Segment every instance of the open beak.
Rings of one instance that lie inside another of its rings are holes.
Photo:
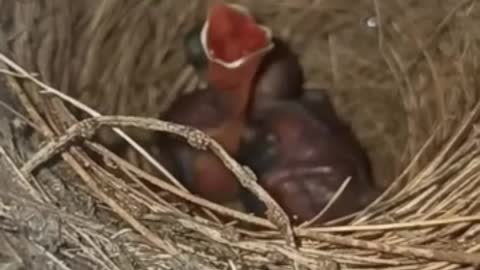
[[[221,59],[214,57],[211,53],[208,47],[207,40],[207,36],[209,25],[209,20],[207,19],[204,24],[200,36],[201,42],[203,49],[209,60],[221,65],[229,69],[233,69],[239,67],[250,59],[257,56],[264,54],[273,49],[274,45],[272,41],[272,30],[264,25],[257,25],[265,34],[269,42],[266,46],[255,51],[241,58],[231,62],[226,62]],[[248,16],[251,16],[251,13],[243,6],[236,4],[226,4],[236,10]]]

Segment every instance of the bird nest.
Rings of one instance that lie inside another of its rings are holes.
[[[0,0],[0,43],[1,47],[0,106],[0,238],[3,269],[429,269],[472,269],[480,263],[480,207],[480,160],[476,125],[480,108],[478,73],[480,7],[474,0],[404,0],[400,1],[286,0],[242,1],[278,35],[285,38],[299,54],[306,73],[307,85],[328,89],[340,114],[350,122],[371,155],[378,184],[386,187],[385,192],[366,209],[354,215],[347,225],[330,222],[321,227],[304,226],[291,227],[281,210],[255,182],[255,177],[229,157],[218,144],[197,130],[158,120],[174,98],[195,89],[201,82],[184,58],[181,37],[205,15],[207,1],[175,0],[114,1]],[[155,153],[162,150],[147,142],[161,133],[174,133],[192,146],[214,152],[236,175],[241,183],[268,202],[268,219],[258,218],[207,201],[190,194],[155,161]],[[116,155],[115,148],[128,144],[128,155]],[[132,138],[125,140],[118,135],[122,130]],[[161,192],[150,191],[151,184]]]

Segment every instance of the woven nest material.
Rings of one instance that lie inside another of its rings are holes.
[[[480,6],[473,0],[401,0],[396,1],[290,0],[238,1],[247,6],[279,36],[286,38],[301,57],[309,85],[328,89],[342,117],[348,120],[369,150],[379,185],[390,186],[382,196],[345,226],[291,227],[273,204],[269,220],[250,216],[206,201],[189,194],[172,180],[156,177],[157,168],[140,155],[116,156],[113,149],[125,142],[107,127],[121,127],[149,152],[162,151],[147,143],[159,132],[177,134],[194,147],[207,148],[217,154],[235,172],[242,184],[258,191],[251,175],[225,154],[219,146],[203,134],[189,128],[157,120],[175,98],[196,88],[201,82],[184,59],[181,38],[193,25],[204,17],[207,2],[187,0],[100,1],[26,0],[0,0],[0,147],[0,237],[1,269],[403,269],[473,269],[480,264],[480,160],[476,125],[479,115]],[[145,185],[145,180],[157,186],[162,192],[153,194]]]

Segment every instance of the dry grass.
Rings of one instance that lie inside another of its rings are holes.
[[[37,254],[60,269],[258,269],[267,264],[272,269],[335,269],[334,259],[344,269],[468,269],[480,263],[479,221],[480,165],[476,126],[480,112],[478,72],[480,6],[474,0],[398,0],[394,1],[298,0],[236,1],[246,4],[279,35],[288,39],[299,54],[306,70],[309,87],[328,88],[342,116],[350,121],[371,153],[379,185],[393,184],[381,197],[347,226],[309,227],[290,227],[281,210],[255,183],[252,175],[230,159],[216,143],[195,130],[156,120],[177,96],[193,90],[200,82],[186,64],[181,51],[181,36],[204,15],[206,1],[173,0],[125,1],[0,0],[1,78],[18,104],[0,102],[0,108],[12,106],[27,118],[12,113],[8,119],[23,119],[25,125],[10,125],[0,116],[1,140],[17,144],[0,143],[0,167],[10,169],[0,174],[4,190],[0,191],[0,227],[6,240],[1,252],[28,266],[38,262],[38,257],[28,259],[25,254]],[[150,152],[162,151],[147,143],[159,132],[176,133],[195,147],[213,150],[237,175],[242,184],[255,191],[270,207],[269,220],[249,216],[191,195],[171,177],[156,178],[160,164],[152,165],[136,154],[120,157],[114,151],[124,141],[105,127],[122,128]],[[145,186],[145,180],[163,191],[156,195]],[[22,138],[29,124],[33,127],[27,144]],[[98,129],[100,137],[92,137]],[[125,115],[150,118],[121,117]]]

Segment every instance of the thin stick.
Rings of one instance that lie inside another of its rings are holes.
[[[298,225],[298,229],[302,229],[303,228],[308,227],[313,224],[321,218],[331,207],[334,204],[344,191],[350,182],[351,181],[351,177],[349,177],[344,180],[342,184],[331,199],[329,201],[327,204],[315,217],[310,220],[305,222],[299,226]]]
[[[0,105],[17,117],[29,124],[30,126],[36,130],[36,131],[41,132],[41,130],[39,126],[35,124],[30,120],[19,112],[6,103],[0,100]]]
[[[306,230],[319,233],[348,232],[373,231],[405,230],[408,229],[415,229],[431,227],[440,226],[458,223],[463,223],[476,222],[480,221],[480,215],[476,215],[474,216],[462,217],[445,219],[435,220],[416,222],[409,222],[389,224],[366,225],[362,226],[358,225],[354,226],[338,226],[334,227],[312,228]]]
[[[37,85],[44,89],[43,93],[52,94],[67,102],[71,104],[75,107],[85,112],[94,117],[102,116],[101,114],[84,104],[57,90],[47,85],[34,77],[24,69],[3,54],[0,53],[0,61],[2,61],[10,67],[17,71],[21,75],[28,79]],[[168,178],[169,182],[170,181],[180,188],[186,190],[186,189],[173,175],[160,164],[142,147],[124,132],[117,128],[113,128],[114,132],[116,133],[125,140],[149,162],[157,169]]]
[[[149,241],[156,246],[172,255],[178,254],[178,252],[174,245],[168,240],[163,240],[137,220],[129,213],[124,209],[114,200],[101,190],[85,169],[81,165],[76,159],[75,157],[69,155],[65,155],[65,159],[72,165],[90,189],[105,203],[116,213],[132,226],[137,231],[141,234]],[[76,149],[72,149],[72,154],[80,154]]]
[[[104,126],[128,126],[141,128],[170,133],[182,137],[188,141],[190,145],[198,149],[205,150],[208,148],[219,158],[220,158],[226,167],[233,172],[242,185],[257,195],[267,206],[270,212],[270,217],[274,224],[284,229],[288,232],[289,222],[288,217],[270,196],[267,192],[262,189],[256,182],[255,175],[247,168],[240,165],[232,158],[228,154],[218,143],[199,130],[185,126],[152,118],[124,116],[101,116],[101,117],[84,120],[70,127],[64,135],[60,136],[57,140],[49,142],[26,162],[22,168],[22,172],[29,173],[41,164],[52,158],[56,154],[61,153],[66,146],[77,138],[88,138],[92,136],[99,127]]]
[[[314,239],[319,241],[323,241],[339,245],[377,251],[386,253],[395,254],[403,256],[421,258],[438,261],[445,261],[453,263],[466,264],[480,265],[480,256],[477,254],[472,254],[464,252],[445,251],[433,249],[418,248],[407,246],[391,245],[369,241],[355,239],[347,237],[336,236],[329,234],[320,233],[308,231],[301,231],[296,234],[300,236]]]
[[[44,254],[57,265],[60,269],[65,270],[72,270],[72,269],[50,252],[40,245],[35,243],[35,247],[41,251]]]
[[[234,219],[269,229],[275,229],[276,227],[266,219],[246,214],[209,201],[205,199],[183,191],[165,181],[162,181],[156,177],[136,167],[130,163],[117,156],[104,147],[94,143],[87,142],[86,145],[92,150],[100,154],[104,155],[108,154],[108,157],[125,169],[135,174],[156,186],[189,202],[223,215],[234,218]]]

